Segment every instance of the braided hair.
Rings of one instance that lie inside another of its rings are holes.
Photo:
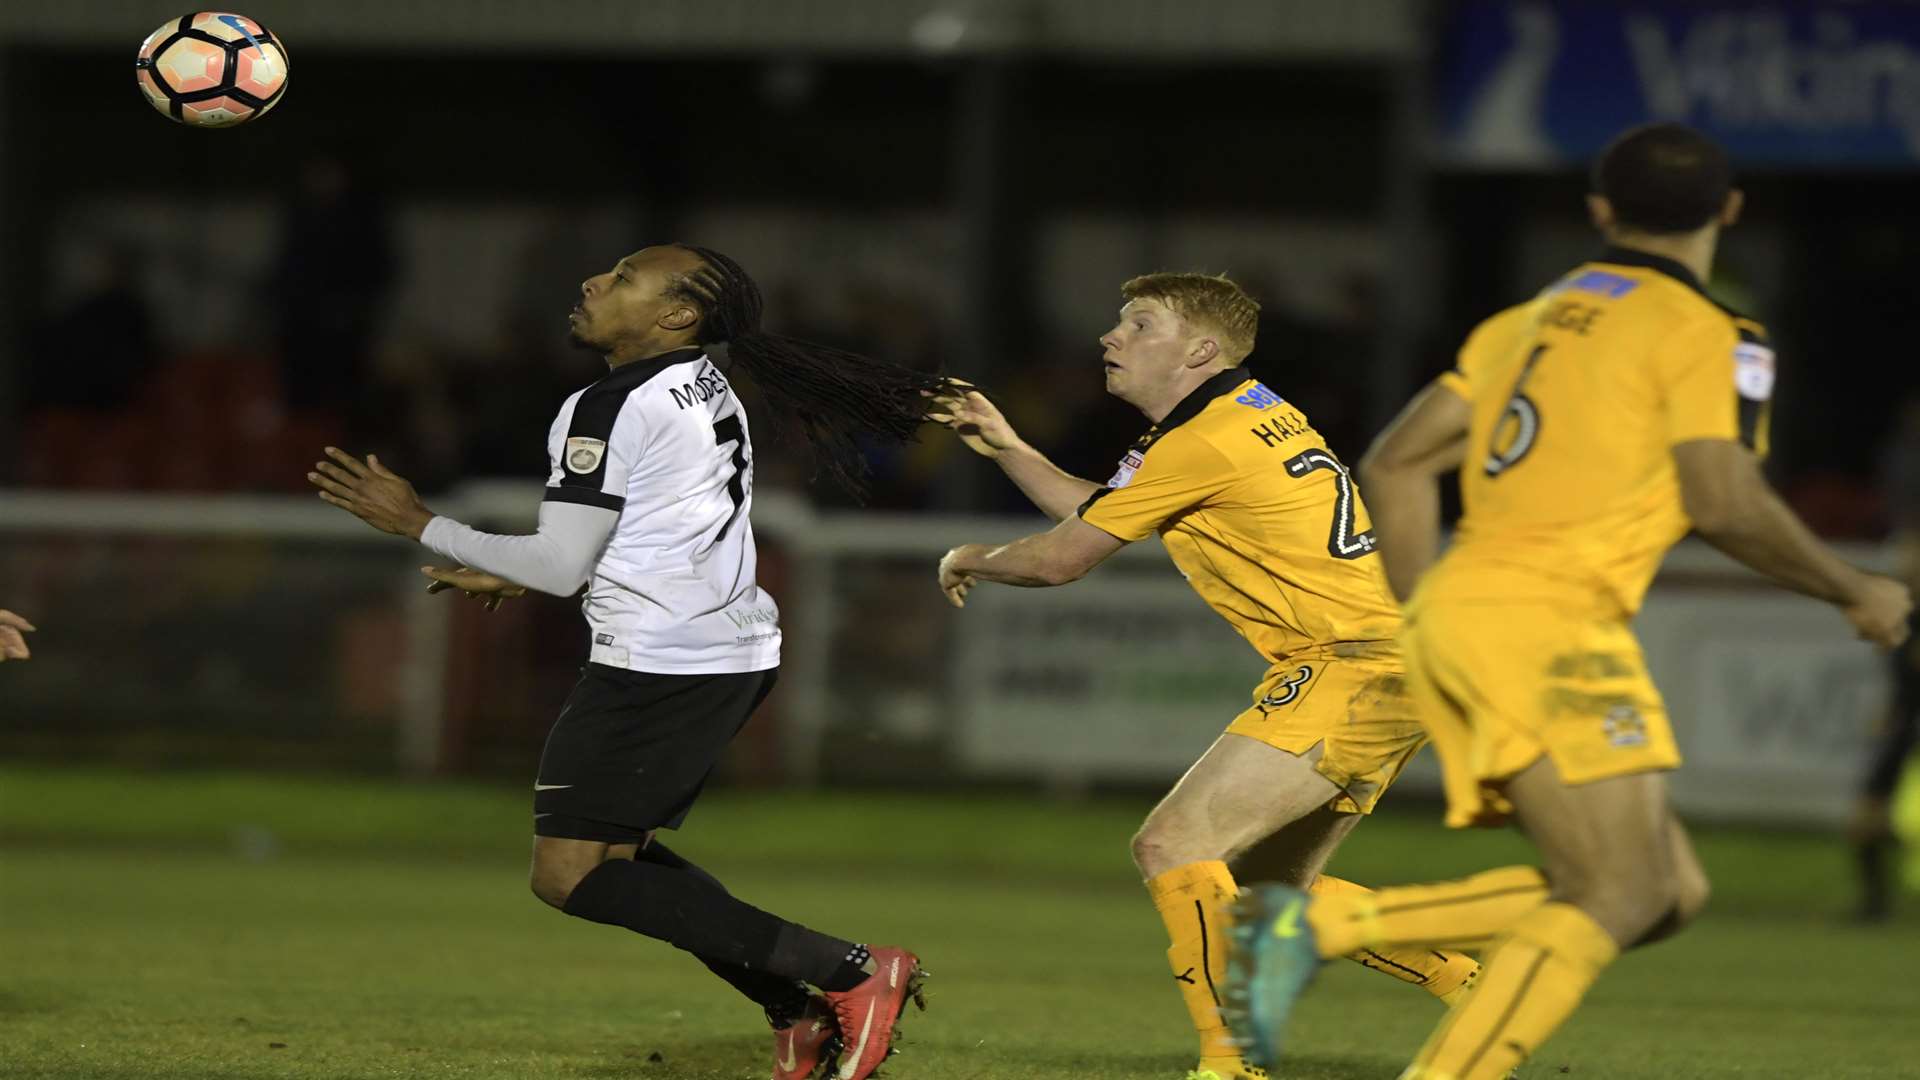
[[[865,495],[870,467],[856,439],[863,434],[897,445],[912,441],[930,406],[926,392],[947,390],[949,379],[827,346],[765,332],[760,328],[764,302],[758,285],[735,260],[717,251],[687,244],[675,245],[703,259],[704,265],[678,277],[668,294],[695,304],[703,313],[696,340],[703,346],[723,345],[730,365],[744,369],[764,393],[778,434],[789,434],[797,427],[811,448],[817,468],[822,468],[857,497]]]

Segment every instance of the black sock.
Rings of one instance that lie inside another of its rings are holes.
[[[787,1027],[802,1015],[812,994],[804,983],[696,953],[696,957],[713,973],[763,1009],[770,1026],[776,1029]],[[652,863],[691,874],[714,888],[724,890],[724,886],[708,872],[657,842],[638,850],[635,861]]]
[[[871,957],[867,945],[846,943],[794,926],[800,933],[791,937],[783,934],[774,952],[784,963],[803,964],[826,974],[809,980],[821,989],[832,992],[851,990],[870,977],[863,967]],[[849,947],[835,955],[843,944]]]
[[[782,920],[733,897],[707,877],[653,862],[610,859],[592,870],[576,884],[563,908],[569,914],[600,923],[621,926],[668,943],[715,963],[738,966],[831,989],[850,989],[845,976],[845,959],[855,945]]]

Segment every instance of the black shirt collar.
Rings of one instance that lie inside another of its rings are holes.
[[[1706,289],[1692,271],[1676,260],[1635,249],[1613,245],[1604,249],[1594,261],[1610,264],[1652,269],[1673,278],[1692,289],[1704,297],[1708,296]]]
[[[631,362],[614,369],[595,384],[622,385],[640,385],[671,366],[696,360],[706,352],[703,346],[684,347],[651,357]]]
[[[1252,377],[1244,367],[1237,366],[1218,373],[1198,386],[1184,398],[1158,423],[1153,426],[1155,431],[1164,432],[1188,421],[1205,409],[1216,398],[1230,392]]]

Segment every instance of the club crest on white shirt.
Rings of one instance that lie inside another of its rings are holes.
[[[590,474],[599,467],[606,451],[607,443],[603,440],[586,437],[571,437],[566,440],[564,458],[567,470],[580,475]]]
[[[1763,402],[1769,400],[1773,391],[1775,379],[1775,352],[1767,346],[1755,343],[1741,343],[1735,347],[1735,382],[1740,396],[1750,401]]]

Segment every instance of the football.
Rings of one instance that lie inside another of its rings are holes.
[[[197,12],[167,22],[143,40],[136,58],[136,76],[141,93],[156,110],[176,121],[198,127],[231,127],[266,115],[283,97],[289,76],[288,57],[282,40],[254,20],[226,12]]]

